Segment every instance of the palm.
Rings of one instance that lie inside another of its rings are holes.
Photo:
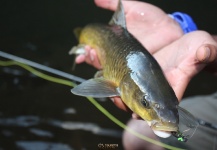
[[[181,37],[183,33],[181,29],[177,23],[160,9],[152,5],[145,3],[141,2],[129,1],[124,1],[124,5],[128,30],[152,53],[153,53],[166,45],[167,45],[176,39]]]

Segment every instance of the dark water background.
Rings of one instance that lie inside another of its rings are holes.
[[[122,129],[113,123],[100,112],[85,98],[72,95],[69,87],[46,81],[35,76],[20,67],[0,67],[0,150],[48,150],[97,149],[97,145],[101,143],[118,144],[118,148],[122,150],[121,137]],[[111,18],[112,12],[97,8],[92,0],[39,0],[35,1],[31,0],[0,0],[0,50],[64,71],[87,79],[92,77],[96,70],[88,65],[84,64],[77,66],[75,71],[70,70],[73,62],[73,57],[68,55],[69,49],[77,43],[72,31],[75,28],[91,22],[106,22]],[[200,29],[205,30],[213,34],[217,34],[217,6],[215,1],[187,1],[167,0],[163,1],[157,0],[149,0],[147,1],[160,7],[168,13],[176,11],[182,11],[191,14]],[[185,96],[208,94],[215,92],[217,88],[217,80],[211,75],[203,71],[192,80],[186,91]],[[115,116],[125,123],[130,118],[130,114],[123,112],[115,107],[110,101],[99,102]]]

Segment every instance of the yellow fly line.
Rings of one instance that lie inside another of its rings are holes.
[[[87,97],[88,100],[99,110],[113,122],[122,128],[126,130],[135,136],[141,139],[151,143],[162,147],[165,148],[173,150],[183,150],[183,149],[168,145],[150,138],[139,133],[128,127],[122,122],[115,117],[110,113],[103,107],[93,98],[91,97]],[[17,65],[27,70],[37,76],[46,80],[60,84],[66,85],[71,87],[75,87],[77,85],[71,81],[63,79],[62,79],[45,74],[25,64],[15,61],[0,61],[0,66],[8,66]]]

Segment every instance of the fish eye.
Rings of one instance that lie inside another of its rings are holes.
[[[146,97],[143,97],[141,102],[144,107],[149,108],[150,108],[149,102],[144,98]]]

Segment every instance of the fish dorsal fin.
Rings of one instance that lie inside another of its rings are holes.
[[[90,79],[81,83],[81,84],[72,89],[71,92],[76,95],[84,96],[88,96],[97,98],[108,97],[120,96],[118,89],[113,82],[107,80],[103,78],[93,78],[95,79]]]
[[[118,6],[117,9],[114,14],[112,18],[109,23],[111,25],[118,25],[126,29],[126,23],[124,9],[123,5],[121,0],[119,0]]]

